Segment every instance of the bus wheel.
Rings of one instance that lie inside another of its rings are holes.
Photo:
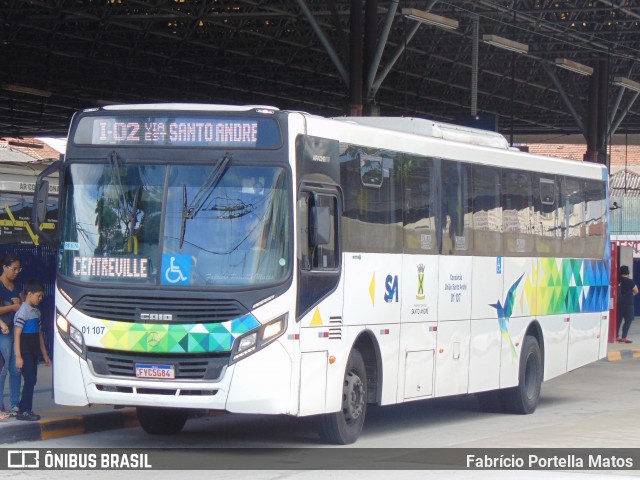
[[[329,443],[342,445],[354,443],[359,436],[363,427],[367,404],[366,369],[361,355],[357,350],[353,350],[350,354],[345,373],[342,395],[342,407],[339,412],[322,415],[320,420],[319,433],[322,440]]]
[[[156,435],[166,435],[179,433],[185,425],[187,418],[187,412],[183,410],[165,408],[143,407],[137,407],[137,417],[141,426],[146,433]]]
[[[523,346],[521,352],[519,370],[519,384],[515,387],[503,391],[503,395],[502,402],[505,412],[519,414],[532,414],[535,410],[540,396],[543,370],[542,356],[538,341],[534,336],[527,335],[524,340]]]

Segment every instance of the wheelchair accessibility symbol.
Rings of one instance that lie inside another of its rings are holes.
[[[163,273],[161,283],[168,285],[188,285],[189,283],[191,267],[191,255],[183,255],[163,254],[162,261],[162,269]]]

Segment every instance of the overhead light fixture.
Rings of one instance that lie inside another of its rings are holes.
[[[613,82],[614,85],[625,87],[625,88],[636,92],[640,92],[640,83],[625,77],[614,77]]]
[[[457,20],[441,16],[427,12],[411,8],[402,8],[402,15],[409,19],[415,20],[419,22],[435,26],[446,29],[453,30],[458,29],[459,23]]]
[[[559,67],[573,72],[582,75],[592,75],[594,70],[593,68],[583,64],[564,58],[555,58],[555,65]]]
[[[31,95],[43,97],[48,98],[52,96],[52,92],[50,91],[42,90],[30,87],[20,85],[10,84],[5,84],[2,88],[7,91],[9,91]]]
[[[525,44],[502,37],[495,35],[483,35],[481,40],[485,43],[504,49],[518,53],[522,54],[526,54],[529,50],[529,46]]]

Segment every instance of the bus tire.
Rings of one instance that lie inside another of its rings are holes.
[[[148,407],[137,407],[137,417],[140,425],[146,433],[154,435],[167,435],[179,433],[183,428],[186,422],[188,415],[186,411],[177,409]]]
[[[347,364],[343,386],[341,411],[322,415],[320,419],[319,433],[322,440],[329,443],[343,445],[354,443],[358,438],[363,427],[367,404],[367,384],[365,364],[359,351],[352,349]]]
[[[540,396],[543,371],[543,366],[541,350],[537,339],[530,335],[526,335],[524,341],[520,356],[519,375],[519,381],[518,386],[503,390],[502,403],[505,412],[517,414],[532,414],[535,410]]]

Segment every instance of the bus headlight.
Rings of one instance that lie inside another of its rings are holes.
[[[257,337],[257,332],[255,332],[240,338],[238,348],[238,353],[247,351],[254,347],[256,343]]]
[[[231,354],[230,365],[253,353],[258,351],[271,343],[281,336],[286,331],[287,325],[288,313],[278,318],[261,326],[257,329],[243,335],[235,340]]]
[[[82,335],[81,331],[74,327],[63,315],[58,312],[56,318],[56,325],[59,333],[64,342],[80,356],[86,359],[86,353],[83,335]]]
[[[263,333],[263,341],[267,341],[275,337],[278,337],[284,330],[284,322],[280,320],[270,323],[264,326]]]

